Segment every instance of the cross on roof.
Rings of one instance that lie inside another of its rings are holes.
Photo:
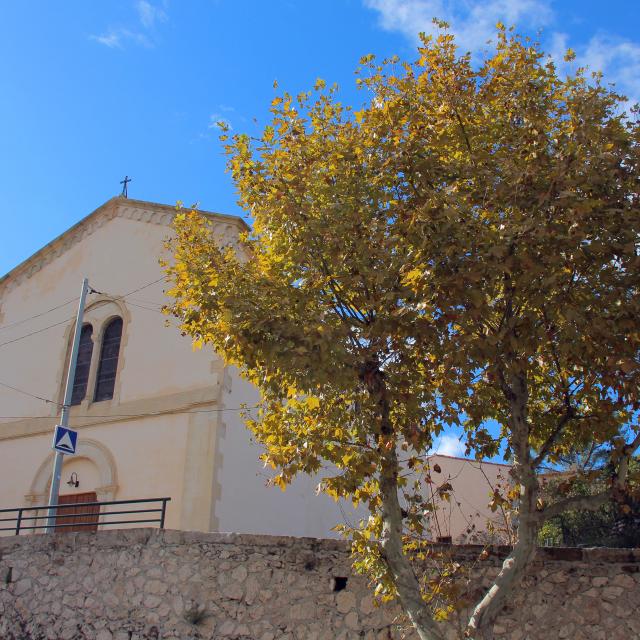
[[[123,186],[121,195],[126,198],[128,197],[128,183],[132,181],[133,180],[126,175],[124,179],[119,183],[123,185]]]

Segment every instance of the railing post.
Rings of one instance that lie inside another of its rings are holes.
[[[19,535],[20,531],[21,522],[22,518],[23,510],[20,508],[18,512],[17,520],[16,525],[16,530],[15,535]]]
[[[19,536],[22,530],[35,531],[42,529],[54,531],[82,530],[81,527],[91,527],[95,530],[102,526],[125,525],[142,525],[149,526],[158,524],[160,529],[164,529],[166,520],[167,503],[171,501],[171,497],[144,499],[73,503],[69,506],[82,507],[82,511],[73,510],[70,514],[59,514],[60,505],[43,505],[0,509],[0,532],[10,532]],[[108,520],[101,521],[101,517],[112,516],[124,516],[124,519]],[[48,508],[47,515],[37,515],[43,508]],[[116,506],[114,511],[105,510],[105,507]],[[38,523],[43,519],[47,522],[43,525]],[[137,519],[129,519],[130,516],[137,516]],[[157,502],[161,502],[161,508],[157,507]],[[131,504],[136,507],[131,509]]]
[[[162,508],[160,522],[160,529],[164,529],[165,518],[166,510],[166,506],[167,502],[166,498],[162,498]]]

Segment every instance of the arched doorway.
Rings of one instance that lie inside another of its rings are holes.
[[[117,492],[116,467],[114,458],[108,448],[94,440],[83,438],[78,442],[77,453],[72,456],[65,456],[61,477],[59,503],[71,505],[60,510],[60,515],[65,515],[57,522],[71,525],[65,530],[91,530],[97,528],[98,520],[96,508],[71,506],[79,503],[114,500]],[[52,451],[39,467],[32,483],[30,492],[24,497],[28,506],[47,505],[54,455]],[[36,512],[39,516],[44,515],[45,510]],[[44,524],[44,520],[38,520],[39,524]]]

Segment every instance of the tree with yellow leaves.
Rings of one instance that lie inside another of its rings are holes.
[[[197,344],[210,344],[260,389],[262,399],[256,418],[247,421],[277,474],[273,482],[283,488],[299,473],[322,474],[322,490],[367,506],[372,516],[350,534],[359,568],[373,576],[380,598],[397,597],[422,640],[443,638],[441,620],[456,605],[444,602],[422,565],[431,506],[420,480],[426,454],[447,424],[464,427],[468,451],[481,460],[503,448],[512,464],[513,492],[495,497],[518,513],[515,543],[491,589],[472,607],[466,630],[468,638],[487,637],[507,597],[535,555],[537,534],[544,522],[569,508],[595,509],[626,494],[629,460],[640,444],[638,420],[640,277],[637,119],[622,110],[624,99],[582,70],[564,80],[539,47],[498,26],[496,48],[478,67],[456,50],[454,39],[446,30],[436,39],[423,37],[417,62],[363,60],[358,79],[367,103],[357,112],[339,102],[336,91],[318,80],[313,92],[277,97],[271,105],[272,121],[258,140],[242,135],[222,135],[241,206],[253,217],[253,227],[240,248],[223,247],[194,212],[176,217],[175,263],[167,269],[173,280],[174,312]],[[540,491],[539,468],[591,443],[607,445],[610,457],[605,491],[545,504]],[[500,424],[497,436],[486,428],[490,420]]]

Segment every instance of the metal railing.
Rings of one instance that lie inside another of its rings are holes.
[[[59,530],[63,532],[72,528],[90,527],[95,530],[99,527],[118,525],[145,524],[158,524],[160,529],[164,529],[167,503],[172,499],[169,497],[158,498],[78,503],[64,503],[53,506],[46,505],[5,509],[0,509],[0,524],[12,522],[13,526],[5,527],[0,527],[0,531],[13,531],[15,535],[19,535],[21,531],[33,531],[49,529]],[[102,507],[146,504],[160,503],[156,508],[134,509],[103,510]],[[128,519],[109,520],[110,516],[138,515],[159,514],[153,517],[132,520]],[[54,523],[49,523],[49,509],[54,509],[56,513]],[[75,511],[79,508],[91,508],[91,511]],[[3,517],[7,514],[16,514],[11,517]],[[43,511],[43,515],[37,515],[37,511]],[[24,515],[32,513],[36,511],[36,515]],[[59,522],[66,519],[68,522]],[[66,514],[65,511],[73,511]]]

